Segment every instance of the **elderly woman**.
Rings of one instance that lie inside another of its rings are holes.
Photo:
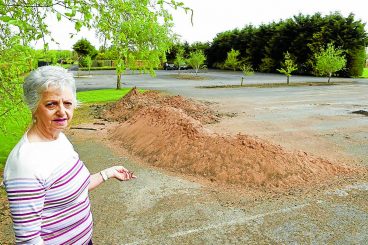
[[[24,244],[91,244],[92,232],[93,227],[88,192],[110,178],[115,178],[119,180],[129,180],[136,177],[122,166],[115,166],[104,170],[98,173],[91,175],[74,150],[72,145],[62,131],[68,127],[73,116],[73,112],[77,104],[75,82],[72,75],[62,68],[54,66],[45,66],[33,71],[26,79],[23,87],[25,100],[32,112],[33,123],[31,126],[11,152],[7,160],[4,172],[4,182],[8,197],[13,222],[13,226],[17,243]]]

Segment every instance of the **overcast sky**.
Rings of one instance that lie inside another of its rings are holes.
[[[276,0],[195,0],[182,0],[186,5],[194,10],[193,23],[193,27],[190,21],[190,14],[185,15],[183,10],[173,11],[174,20],[175,24],[174,31],[181,36],[182,40],[191,43],[198,41],[204,42],[211,41],[218,33],[236,28],[241,28],[249,24],[257,26],[263,23],[267,24],[271,22],[289,18],[300,13],[305,15],[319,12],[325,15],[337,11],[346,17],[351,13],[355,14],[356,20],[361,20],[365,23],[368,23],[368,0],[362,0]],[[54,37],[61,45],[50,44],[50,49],[72,49],[72,45],[78,40],[83,37],[91,41],[97,49],[101,45],[95,36],[93,31],[84,30],[71,40],[68,34],[73,30],[73,26],[69,23],[58,23],[55,21],[48,21],[49,25]],[[42,48],[41,43],[37,43],[35,48]]]

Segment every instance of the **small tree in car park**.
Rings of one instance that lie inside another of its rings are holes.
[[[177,66],[178,70],[179,75],[180,73],[181,67],[185,65],[184,50],[185,49],[179,48],[177,51],[176,56],[174,62],[174,64]]]
[[[242,72],[244,76],[242,76],[241,81],[241,86],[243,86],[243,83],[244,77],[253,75],[254,73],[254,71],[252,67],[249,63],[245,62],[244,62],[241,67]]]
[[[198,51],[190,52],[189,57],[187,60],[188,64],[195,70],[195,74],[197,75],[200,68],[204,63],[204,62],[206,59],[206,58],[202,50],[196,50]]]
[[[315,56],[315,70],[318,72],[322,75],[328,75],[328,83],[329,83],[332,75],[336,72],[341,70],[346,66],[346,62],[347,62],[342,50],[334,47],[333,43],[329,43],[326,48],[327,49],[321,48],[320,52],[316,53]]]
[[[90,56],[88,54],[85,58],[85,61],[89,71],[89,76],[91,74],[90,71],[92,64],[92,60]]]
[[[289,52],[286,52],[284,55],[284,61],[282,64],[282,68],[276,70],[285,75],[286,75],[287,79],[287,84],[289,84],[289,80],[292,72],[298,69],[297,65],[296,64],[292,58]]]
[[[224,67],[226,68],[233,69],[234,71],[239,67],[240,61],[238,59],[238,55],[239,57],[240,53],[238,50],[230,49],[232,50],[227,53],[227,59],[225,60]]]

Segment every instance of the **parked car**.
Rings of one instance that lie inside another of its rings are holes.
[[[164,70],[175,70],[176,68],[176,66],[174,64],[170,63],[164,63],[164,68],[163,66]]]
[[[178,70],[178,66],[174,65],[176,64],[170,63],[165,63],[164,66],[164,70]],[[181,67],[180,65],[180,70],[186,70],[190,68],[186,65],[182,65]]]

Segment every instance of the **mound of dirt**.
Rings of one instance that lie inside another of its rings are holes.
[[[175,108],[181,109],[187,114],[191,117],[199,121],[204,124],[214,123],[220,120],[220,115],[209,109],[205,104],[195,101],[187,99],[181,96],[167,96],[163,95],[158,92],[154,91],[148,91],[144,93],[140,93],[136,88],[134,88],[119,101],[108,108],[103,112],[103,117],[108,120],[123,122],[127,120],[133,116],[136,112],[143,108],[150,106],[169,106]]]
[[[201,119],[205,121],[211,116],[200,117],[200,113],[195,105],[179,96],[162,98],[158,93],[152,93],[141,95],[133,93],[116,104],[114,109],[123,108],[110,113],[117,119],[124,118],[123,122],[111,133],[111,139],[149,163],[159,167],[192,175],[201,176],[220,183],[250,186],[287,187],[309,183],[315,180],[322,180],[340,173],[347,173],[351,170],[328,161],[324,159],[312,156],[304,152],[288,152],[280,146],[274,145],[260,139],[245,135],[227,136],[215,134],[204,127]],[[159,101],[157,104],[147,98]]]

